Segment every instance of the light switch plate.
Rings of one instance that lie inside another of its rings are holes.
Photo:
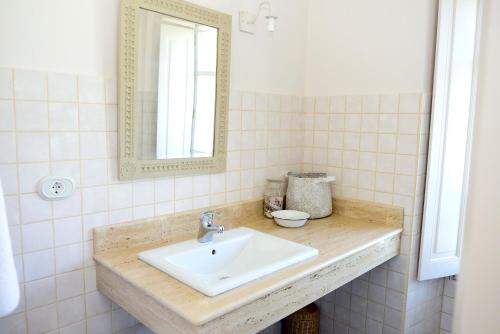
[[[255,29],[256,15],[250,12],[246,11],[240,11],[239,14],[239,30],[242,32],[253,34],[255,33]]]

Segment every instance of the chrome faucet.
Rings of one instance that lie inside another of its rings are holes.
[[[220,225],[214,224],[213,219],[214,221],[214,216],[221,216],[222,212],[209,211],[203,212],[200,216],[200,221],[198,235],[198,242],[202,243],[211,242],[213,238],[213,235],[215,232],[220,233],[224,233],[224,226]]]

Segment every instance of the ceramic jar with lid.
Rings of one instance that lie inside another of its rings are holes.
[[[331,215],[332,211],[332,195],[331,193],[330,182],[335,181],[335,176],[329,176],[325,173],[294,173],[290,172],[288,175],[288,186],[286,194],[287,201],[286,204],[286,208],[288,209],[306,212],[310,214],[310,219],[322,218]]]

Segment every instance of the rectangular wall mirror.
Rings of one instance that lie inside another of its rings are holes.
[[[127,179],[167,175],[198,174],[224,171],[226,162],[227,112],[228,105],[231,22],[231,16],[182,1],[167,0],[159,1],[135,0],[122,0],[121,5],[120,48],[120,111],[119,174],[121,179]]]

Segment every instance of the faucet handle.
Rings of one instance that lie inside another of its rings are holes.
[[[214,217],[217,216],[222,216],[223,214],[222,212],[216,211],[207,211],[200,214],[200,220],[204,221],[207,217],[211,223],[212,222]]]
[[[200,221],[198,233],[198,241],[202,243],[208,242],[212,241],[213,235],[215,233],[219,233],[219,234],[224,232],[224,226],[215,224],[213,222],[214,216],[221,216],[223,213],[216,211],[208,211],[200,214]]]

